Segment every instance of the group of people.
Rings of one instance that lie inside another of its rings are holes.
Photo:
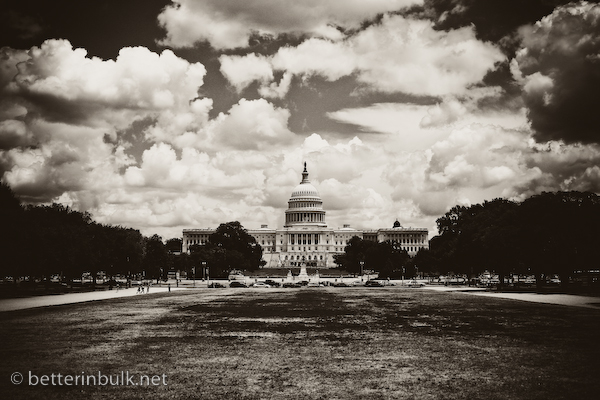
[[[149,293],[150,289],[150,285],[148,284],[146,288],[142,285],[138,286],[137,293],[138,294],[144,294],[144,292]]]

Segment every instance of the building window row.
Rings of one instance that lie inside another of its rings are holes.
[[[323,261],[323,255],[318,256],[314,255],[316,256],[307,255],[309,256],[301,255],[296,255],[298,256],[291,255],[290,257],[289,255],[289,259],[293,261],[294,260],[299,260],[297,261],[304,260],[318,260]],[[284,259],[286,261],[288,260],[288,255],[286,255]]]
[[[293,222],[324,222],[324,214],[318,213],[319,214],[311,213],[293,213],[289,214],[286,214],[286,223]]]
[[[299,245],[304,245],[308,244],[309,245],[313,244],[318,245],[319,243],[319,234],[290,234],[288,240],[288,242],[292,245],[298,244]]]
[[[321,208],[321,203],[317,202],[293,202],[295,203],[290,203],[290,208]]]

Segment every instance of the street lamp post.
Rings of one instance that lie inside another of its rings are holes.
[[[363,278],[364,265],[364,261],[360,261],[360,270],[361,282]]]

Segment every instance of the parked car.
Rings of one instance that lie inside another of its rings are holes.
[[[336,282],[332,285],[335,287],[349,287],[350,285],[346,284],[348,283],[342,282]]]
[[[217,282],[212,281],[214,282],[209,283],[208,287],[211,288],[223,288],[226,286],[221,283]]]
[[[270,285],[265,283],[266,282],[256,282],[252,284],[252,287],[259,288],[268,288],[272,287]]]
[[[299,288],[303,286],[297,283],[291,282],[286,282],[281,285],[285,288]]]
[[[244,288],[248,287],[245,283],[238,281],[232,281],[229,285],[230,288]]]
[[[425,284],[421,282],[415,281],[417,280],[413,280],[409,282],[408,282],[407,286],[410,287],[421,287],[425,286]]]
[[[381,284],[381,286],[390,286],[394,285],[393,283],[386,279],[380,278],[372,279],[372,280]]]
[[[380,282],[375,280],[370,280],[366,282],[364,286],[371,287],[381,287],[385,286]]]
[[[309,282],[307,285],[307,287],[323,287],[324,285],[320,283],[316,282]]]
[[[280,283],[270,279],[268,279],[263,283],[265,283],[271,286],[272,287],[280,287],[281,285]]]

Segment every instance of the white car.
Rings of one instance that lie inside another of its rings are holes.
[[[419,282],[415,280],[411,281],[406,285],[409,287],[421,287],[425,286],[425,284],[421,282]]]
[[[271,286],[263,282],[257,282],[253,284],[252,283],[252,287],[259,288],[270,288]]]

